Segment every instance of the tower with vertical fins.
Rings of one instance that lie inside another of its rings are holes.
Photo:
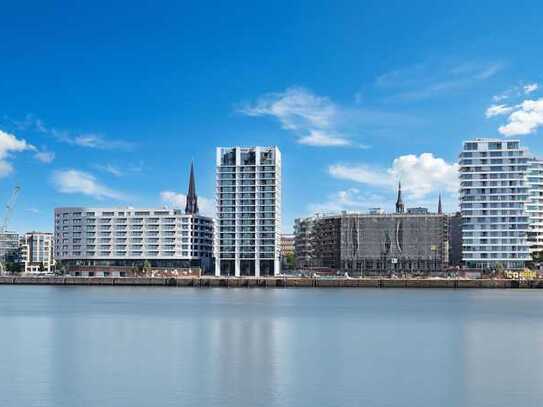
[[[441,193],[439,193],[438,205],[437,212],[438,214],[442,214],[442,208]]]

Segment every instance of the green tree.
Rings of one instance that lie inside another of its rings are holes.
[[[535,252],[531,253],[532,259],[533,261],[537,263],[538,262],[543,262],[543,251],[538,251],[540,252]]]
[[[495,270],[496,274],[500,275],[501,276],[505,270],[505,268],[502,263],[498,262],[495,266]]]
[[[19,273],[21,270],[21,263],[14,261],[7,261],[5,264],[5,268],[6,272],[13,273]]]
[[[291,269],[295,268],[295,257],[294,253],[288,253],[286,257],[286,263],[288,268]]]

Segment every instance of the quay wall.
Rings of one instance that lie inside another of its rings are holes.
[[[223,277],[184,277],[174,278],[162,277],[158,278],[134,277],[77,277],[49,276],[43,277],[35,276],[0,276],[0,285],[39,285],[92,286],[159,286],[182,287],[219,287],[236,288],[240,287],[251,288],[255,287],[266,288],[302,288],[307,287],[330,288],[438,288],[461,289],[475,288],[492,289],[534,289],[543,288],[543,279],[535,280],[481,279],[403,279],[369,278],[359,279],[337,278],[267,277],[258,278],[250,277]]]

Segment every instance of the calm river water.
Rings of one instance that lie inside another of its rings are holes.
[[[53,407],[96,406],[416,406],[543,406],[543,291],[390,289],[226,289],[100,287],[44,287],[0,286],[0,406],[49,406]]]

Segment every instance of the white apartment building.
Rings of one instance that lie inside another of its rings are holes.
[[[233,147],[229,148],[217,148],[216,161],[216,178],[217,222],[215,275],[255,276],[277,275],[280,271],[281,209],[281,155],[278,147],[254,147],[248,148]]]
[[[529,178],[528,174],[537,170],[538,162],[533,160],[526,149],[521,147],[518,140],[482,139],[465,141],[459,158],[460,172],[460,207],[463,220],[462,232],[463,246],[462,260],[466,266],[485,269],[494,269],[499,262],[507,269],[522,268],[530,260],[529,233],[532,232],[531,239],[539,240],[540,225],[534,221],[539,218],[540,202],[534,202],[541,186],[535,176]]]
[[[53,253],[53,234],[45,232],[34,232],[36,231],[27,233],[22,237],[20,247],[20,260],[23,265],[23,272],[35,274],[47,273],[51,273],[55,264]]]
[[[83,270],[87,271],[95,269],[143,267],[145,260],[154,268],[182,268],[201,267],[204,271],[208,270],[212,263],[213,219],[195,214],[184,214],[181,209],[153,208],[137,209],[128,207],[110,208],[90,208],[70,207],[55,209],[55,258],[59,263],[58,268],[72,270]]]
[[[157,208],[136,209],[131,207],[105,208],[88,208],[72,207],[55,209],[55,257],[59,264],[57,268],[75,275],[107,276],[124,275],[135,269],[148,265],[154,269],[192,269],[199,268],[204,272],[212,272],[214,220],[199,214],[193,167],[191,163],[189,186],[184,213],[181,209]]]
[[[528,240],[530,253],[543,251],[543,161],[533,158],[529,163],[527,178],[529,187],[530,187],[527,206],[526,205],[527,212],[530,218],[530,223],[528,233]]]

